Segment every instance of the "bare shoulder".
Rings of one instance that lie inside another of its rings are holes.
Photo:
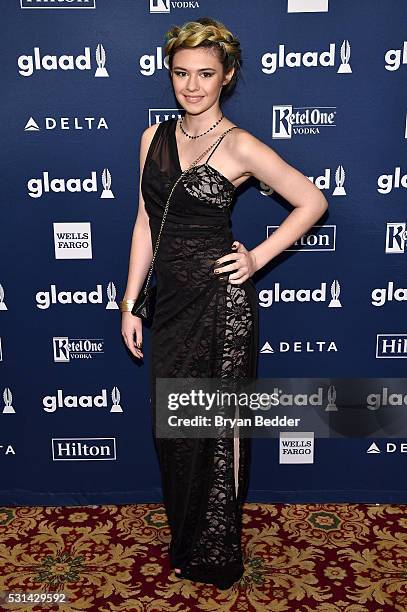
[[[141,143],[142,147],[143,145],[148,147],[150,145],[155,133],[158,128],[160,124],[161,123],[156,123],[144,129],[142,133],[141,139]]]
[[[233,138],[233,146],[238,156],[243,157],[247,156],[248,152],[253,153],[259,152],[266,147],[271,150],[274,150],[244,128],[237,127],[237,129],[232,130]]]
[[[234,161],[235,166],[234,169],[236,175],[249,177],[254,174],[254,168],[251,163],[254,158],[264,156],[266,149],[269,155],[277,154],[271,148],[247,130],[238,126],[232,126],[233,128],[228,134],[226,139],[228,151]]]
[[[140,160],[141,170],[143,169],[144,165],[147,155],[148,151],[154,136],[160,124],[161,123],[156,123],[144,129],[141,136],[140,143]]]

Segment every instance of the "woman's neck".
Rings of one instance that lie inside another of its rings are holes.
[[[218,110],[211,113],[211,115],[199,114],[201,115],[193,115],[186,112],[183,117],[182,125],[186,132],[191,136],[196,136],[203,133],[217,123],[223,114],[219,107]]]

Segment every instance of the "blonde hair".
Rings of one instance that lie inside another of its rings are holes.
[[[207,17],[203,17],[193,21],[187,22],[180,26],[174,26],[165,34],[164,54],[169,58],[168,60],[170,71],[172,71],[173,59],[176,50],[183,48],[190,48],[203,47],[213,49],[217,54],[219,60],[223,67],[224,74],[235,68],[232,78],[227,84],[223,86],[220,99],[230,96],[236,85],[241,68],[241,52],[239,40],[219,21]]]

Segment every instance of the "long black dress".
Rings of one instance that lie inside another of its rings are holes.
[[[226,273],[220,277],[213,272],[215,259],[231,252],[234,239],[230,226],[230,209],[235,193],[235,186],[208,162],[218,145],[210,151],[206,161],[186,173],[172,194],[155,261],[157,289],[156,305],[151,330],[151,383],[153,415],[155,410],[155,377],[208,378],[238,377],[255,379],[257,370],[258,336],[258,318],[256,288],[251,278],[237,286],[228,282]],[[171,532],[169,552],[171,565],[182,569],[182,577],[227,588],[242,576],[244,569],[241,546],[241,528],[242,506],[248,490],[251,450],[251,438],[158,438],[154,436],[159,462],[164,504]],[[168,119],[159,125],[150,144],[144,167],[141,186],[154,247],[166,202],[172,185],[182,172],[175,135],[177,119]]]

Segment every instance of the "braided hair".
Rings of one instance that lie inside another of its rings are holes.
[[[168,62],[171,73],[172,70],[173,60],[176,50],[183,48],[190,48],[203,47],[213,49],[217,55],[223,67],[224,74],[235,68],[232,78],[227,84],[223,86],[220,98],[222,99],[230,96],[236,85],[241,68],[241,50],[239,40],[227,29],[223,23],[214,19],[206,17],[203,17],[196,20],[184,23],[182,26],[172,26],[165,35],[164,52],[168,58]]]

